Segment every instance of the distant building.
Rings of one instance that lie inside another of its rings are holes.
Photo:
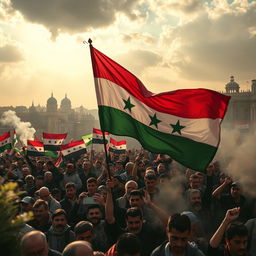
[[[26,122],[30,122],[32,126],[36,129],[36,136],[41,137],[42,132],[57,133],[68,133],[68,139],[81,139],[81,136],[92,132],[92,127],[99,127],[98,121],[91,113],[90,115],[90,110],[85,109],[82,105],[79,109],[72,109],[71,100],[67,98],[67,94],[61,101],[60,107],[58,109],[58,102],[51,93],[51,97],[47,100],[46,107],[39,106],[35,106],[33,101],[31,106],[28,108],[24,106],[19,106],[15,107],[11,106],[7,107],[0,107],[0,118],[4,112],[10,110],[15,111],[18,117],[20,117],[22,121]],[[0,126],[0,135],[9,130],[9,127]]]
[[[224,120],[224,125],[230,127],[235,127],[245,131],[253,130],[256,126],[256,79],[252,80],[251,90],[245,91],[241,91],[239,84],[235,81],[234,76],[230,76],[230,82],[226,84],[225,88],[225,92],[221,92],[232,97],[229,104],[227,113]]]

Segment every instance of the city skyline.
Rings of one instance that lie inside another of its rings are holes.
[[[242,90],[250,90],[251,80],[255,79],[256,39],[256,0],[249,0],[203,0],[151,0],[123,1],[115,0],[109,1],[99,0],[91,1],[77,0],[75,5],[73,1],[46,1],[42,2],[33,0],[3,0],[0,4],[0,75],[1,87],[0,102],[1,106],[31,106],[32,103],[43,106],[52,93],[59,103],[64,98],[66,93],[71,100],[73,109],[82,105],[88,109],[96,109],[97,105],[88,44],[82,43],[92,37],[94,47],[113,59],[122,65],[137,76],[150,91],[157,93],[187,88],[207,88],[223,92],[232,74]]]

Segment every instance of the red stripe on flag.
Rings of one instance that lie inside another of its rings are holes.
[[[10,138],[10,131],[9,131],[4,134],[0,136],[0,141],[2,141],[8,138]]]
[[[57,134],[47,133],[43,133],[43,139],[65,139],[67,137],[67,133],[63,134]]]
[[[126,145],[126,141],[124,140],[120,141],[116,141],[112,138],[110,138],[110,143],[114,145],[115,146]]]
[[[39,141],[37,141],[27,140],[27,145],[28,145],[36,147],[44,147],[43,143]]]
[[[61,144],[60,149],[63,150],[79,145],[84,145],[84,141],[82,140],[78,140],[80,141],[74,141],[64,145],[62,145]]]
[[[155,109],[157,111],[185,118],[210,118],[215,119],[224,117],[226,111],[226,107],[230,99],[230,97],[208,89],[188,89],[171,91],[158,94],[154,94],[146,89],[146,88],[139,79],[127,70],[117,63],[93,47],[91,46],[91,52],[94,76],[96,78],[104,78],[116,84],[124,89],[139,100],[151,108]]]
[[[101,130],[94,128],[93,127],[93,132],[94,134],[103,135],[103,133]],[[105,132],[104,134],[107,135],[109,135],[109,132]]]

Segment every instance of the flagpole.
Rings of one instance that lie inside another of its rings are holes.
[[[105,155],[106,161],[107,173],[109,180],[111,177],[111,176],[109,164],[109,160],[107,152],[106,141],[105,136],[105,132],[102,128],[101,122],[100,124],[101,130],[103,134],[103,140]],[[91,59],[92,63],[93,62],[92,45],[92,41],[89,37],[88,41],[90,49]],[[86,42],[84,41],[84,43],[88,43]],[[93,67],[93,71],[94,73],[94,69]]]

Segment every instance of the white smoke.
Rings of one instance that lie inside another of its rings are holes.
[[[253,196],[256,196],[255,186],[256,188],[256,168],[255,164],[256,154],[256,144],[255,146],[256,138],[256,133],[244,134],[239,131],[240,130],[223,130],[222,133],[220,146],[216,156],[216,159],[220,161],[221,165],[221,169],[231,176],[234,181],[239,181],[242,185],[245,192]]]
[[[32,127],[30,122],[24,122],[17,116],[15,111],[10,110],[3,112],[1,119],[0,118],[0,123],[6,126],[8,126],[15,129],[16,133],[23,145],[27,145],[27,140],[32,140],[34,139],[34,135],[36,131],[33,127]]]

